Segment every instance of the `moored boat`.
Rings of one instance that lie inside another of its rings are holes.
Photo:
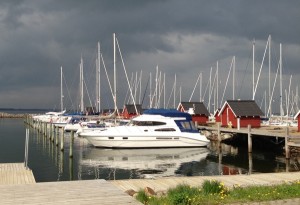
[[[176,110],[162,109],[149,109],[142,114],[132,119],[127,125],[111,127],[106,128],[100,131],[95,131],[83,133],[80,135],[84,137],[92,144],[96,147],[119,148],[147,148],[180,147],[204,147],[208,145],[209,141],[206,136],[202,135],[194,125],[191,115],[187,113],[180,112]]]

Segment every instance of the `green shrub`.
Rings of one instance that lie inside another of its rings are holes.
[[[192,204],[193,201],[196,196],[200,194],[200,190],[198,188],[187,186],[189,185],[178,185],[178,186],[174,188],[169,190],[167,194],[169,200],[171,204],[178,205],[187,205]]]
[[[202,185],[202,192],[207,195],[210,194],[224,194],[228,191],[227,190],[223,183],[220,182],[215,180],[205,180]]]

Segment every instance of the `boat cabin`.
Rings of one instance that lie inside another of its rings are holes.
[[[184,132],[199,133],[198,129],[195,126],[192,120],[192,116],[191,115],[187,113],[181,112],[175,109],[148,109],[143,112],[143,114],[154,115],[159,115],[164,117],[168,117],[173,119],[176,125],[180,130],[182,132]],[[138,124],[138,126],[152,126],[163,125],[167,125],[166,120],[157,121],[159,120],[159,118],[155,120],[149,120],[141,122],[142,121],[140,121],[134,124]],[[171,131],[175,131],[175,129],[162,127],[161,129],[157,129],[154,131],[166,131],[170,132]],[[137,119],[135,117],[133,121]]]
[[[177,110],[181,112],[189,113],[192,117],[192,121],[195,122],[196,122],[200,125],[206,124],[210,115],[208,111],[203,102],[183,102],[179,103]]]
[[[300,132],[300,109],[297,114],[294,116],[294,120],[298,120],[298,132]]]
[[[249,125],[254,128],[260,127],[261,121],[260,115],[261,116],[265,115],[264,114],[258,106],[254,100],[229,100],[224,103],[224,104],[221,109],[219,114],[221,122],[221,126],[226,127],[233,127],[235,128],[246,127]]]
[[[140,104],[135,104],[137,105],[131,104],[126,104],[124,107],[123,112],[122,110],[122,115],[124,119],[130,119],[138,115],[142,114],[142,105]]]

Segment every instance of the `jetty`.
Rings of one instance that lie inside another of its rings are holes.
[[[137,191],[142,190],[146,187],[150,187],[156,192],[166,192],[168,189],[176,187],[178,185],[183,184],[188,185],[194,187],[200,187],[205,180],[214,180],[222,182],[226,187],[231,188],[238,186],[240,187],[255,186],[264,186],[262,185],[270,186],[285,183],[292,182],[300,180],[300,172],[285,172],[281,173],[268,173],[245,175],[229,175],[207,176],[199,176],[177,177],[168,177],[153,179],[141,179],[119,180],[110,181],[110,182],[121,189],[125,191],[131,189]]]
[[[46,182],[36,183],[33,176],[32,171],[27,168],[25,168],[24,163],[4,163],[0,165],[0,205],[31,204],[82,204],[101,204],[105,205],[126,204],[136,205],[141,204],[132,197],[128,195],[108,181],[102,179],[96,180],[72,181]]]
[[[249,124],[247,128],[233,128],[221,127],[220,123],[215,123],[208,126],[201,126],[199,125],[197,126],[199,130],[206,130],[212,132],[216,136],[216,140],[220,142],[222,141],[221,133],[242,134],[246,134],[248,139],[248,152],[251,153],[252,151],[252,138],[253,136],[264,137],[272,137],[279,138],[285,141],[285,155],[288,160],[290,157],[290,151],[292,147],[300,147],[300,131],[299,133],[296,127],[282,126],[262,126],[258,128],[252,128]]]
[[[103,179],[91,180],[45,182],[37,183],[33,180],[17,180],[25,177],[20,171],[29,170],[25,168],[23,163],[9,163],[7,164],[0,164],[1,176],[1,180],[3,177],[3,173],[12,175],[15,180],[8,180],[0,184],[0,204],[10,205],[11,204],[97,204],[107,205],[122,204],[130,204],[135,205],[142,204],[134,198],[128,195],[125,191],[132,190],[136,191],[143,190],[147,187],[151,188],[157,193],[166,193],[168,189],[176,187],[177,185],[184,184],[195,187],[200,187],[205,180],[216,180],[222,182],[227,188],[239,187],[267,185],[273,185],[298,181],[300,180],[300,172],[266,173],[261,174],[239,175],[200,176],[186,177],[169,177],[153,179],[141,179],[115,180],[107,181]]]
[[[34,184],[36,183],[35,180],[32,170],[29,169],[24,166],[24,163],[1,163],[0,166],[0,187],[1,185],[14,184]]]

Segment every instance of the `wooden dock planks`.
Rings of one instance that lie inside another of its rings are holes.
[[[127,204],[141,204],[132,197],[128,195],[110,183],[104,180],[86,180],[82,181],[70,181],[52,182],[48,182],[32,184],[4,185],[0,185],[0,205],[17,204],[85,204],[100,204],[104,205]]]
[[[0,185],[9,184],[31,184],[36,183],[35,180],[32,170],[28,169],[25,168],[24,163],[3,163],[1,164],[0,165]]]
[[[230,188],[236,185],[242,186],[261,185],[271,185],[300,180],[300,172],[286,172],[282,173],[265,173],[261,174],[241,175],[233,175],[211,176],[204,176],[182,177],[173,177],[154,179],[141,179],[121,180],[109,181],[113,184],[121,189],[125,190],[132,189],[136,191],[143,189],[147,186],[157,191],[167,191],[168,189],[180,184],[184,184],[197,187],[200,187],[205,180],[217,180],[224,183],[226,187]]]

